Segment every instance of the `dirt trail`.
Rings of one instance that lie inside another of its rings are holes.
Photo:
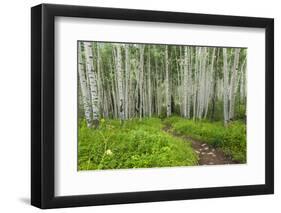
[[[199,158],[198,162],[200,166],[201,165],[213,165],[232,164],[237,164],[239,163],[231,159],[231,157],[225,155],[222,150],[214,148],[207,144],[191,138],[192,137],[178,135],[173,132],[170,126],[167,126],[163,128],[163,130],[176,137],[182,138],[183,139],[192,143],[192,147],[197,154]]]

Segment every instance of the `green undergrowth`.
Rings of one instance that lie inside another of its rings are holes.
[[[164,120],[163,123],[168,126],[170,126],[175,133],[188,136],[194,139],[202,141],[207,143],[216,148],[218,147],[222,149],[226,154],[232,157],[232,159],[241,163],[246,163],[246,125],[241,121],[235,121],[230,123],[225,128],[222,122],[198,121],[189,120],[179,117],[174,116]]]
[[[119,120],[106,120],[102,119],[98,128],[94,129],[87,128],[85,121],[83,120],[79,122],[78,164],[78,170],[84,170],[118,169],[135,168],[169,167],[174,166],[189,166],[198,164],[196,152],[195,154],[190,143],[174,137],[162,130],[163,125],[160,119],[157,118],[141,119],[135,119],[126,121],[122,125]]]

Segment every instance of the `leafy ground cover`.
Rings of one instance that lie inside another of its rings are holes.
[[[189,166],[198,164],[198,159],[197,155],[191,147],[191,143],[175,137],[162,130],[164,126],[159,118],[151,118],[142,120],[136,119],[127,121],[121,124],[119,120],[106,120],[102,119],[98,128],[94,129],[87,128],[85,121],[79,121],[79,128],[78,161],[78,170],[115,169],[138,168],[164,167],[179,166]]]
[[[221,148],[225,154],[231,156],[233,160],[234,160],[240,163],[246,163],[246,126],[244,122],[239,120],[229,123],[227,127],[224,127],[222,122],[198,121],[189,120],[179,117],[174,116],[169,118],[165,119],[163,123],[168,126],[170,126],[175,133],[191,137],[193,139],[201,141],[207,143],[215,148]]]

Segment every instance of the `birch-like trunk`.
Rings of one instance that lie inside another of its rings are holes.
[[[139,74],[139,93],[140,97],[139,110],[139,114],[140,120],[143,116],[143,113],[144,109],[143,105],[144,101],[143,84],[144,68],[144,50],[145,46],[144,45],[140,45],[140,60],[139,69],[140,67]]]
[[[113,118],[118,118],[118,112],[117,99],[117,95],[115,91],[116,91],[116,86],[115,75],[114,70],[111,64],[112,62],[113,61],[109,60],[109,65],[111,72],[111,80],[112,84],[111,86],[112,102],[113,112],[112,114]]]
[[[165,48],[165,64],[166,78],[165,82],[166,92],[166,102],[167,116],[168,118],[171,114],[171,101],[169,81],[169,63],[168,58],[169,60],[168,51],[168,45],[166,45]]]
[[[205,85],[205,81],[206,63],[206,55],[207,55],[206,51],[206,47],[199,47],[200,58],[199,62],[199,71],[198,82],[199,86],[197,108],[197,118],[201,119],[202,117],[203,112],[204,108]]]
[[[98,99],[97,82],[97,75],[94,69],[93,60],[93,49],[92,42],[84,42],[85,53],[86,61],[86,67],[89,80],[89,84],[91,97],[92,105],[93,123],[95,127],[98,127],[99,121],[99,103]]]
[[[159,75],[160,77],[159,73],[160,71],[158,69],[158,63],[157,56],[155,56],[155,64],[156,80],[156,103],[157,115],[160,116],[161,112],[161,99],[160,84],[160,79]],[[157,50],[156,46],[155,48],[155,52]]]
[[[228,66],[227,49],[225,48],[223,48],[223,72],[224,76],[223,81],[224,89],[223,94],[224,102],[223,100],[224,106],[224,125],[226,126],[229,120],[229,110],[228,106],[229,94],[228,89],[229,91],[229,79]]]
[[[97,83],[98,99],[99,112],[101,115],[105,112],[103,112],[104,108],[102,106],[102,87],[101,82],[102,84],[101,75],[101,60],[99,46],[100,45],[96,44],[97,55],[96,59],[97,67]]]
[[[188,97],[189,91],[188,86],[189,88],[188,81],[188,48],[186,45],[184,48],[184,68],[183,85],[183,104],[182,102],[183,106],[183,114],[185,118],[188,118],[188,112],[187,114],[188,109],[187,104],[188,106]]]
[[[207,77],[210,77],[206,79],[209,83],[208,88],[207,86],[206,97],[206,103],[204,119],[206,119],[208,112],[209,104],[211,89],[212,85],[215,84],[216,79],[214,79],[214,62],[215,58],[216,48],[213,48],[211,59],[210,72],[209,76]]]
[[[192,85],[193,87],[192,82],[192,52],[193,52],[191,47],[189,47],[188,50],[188,59],[189,57],[188,66],[188,93],[187,102],[188,100],[187,105],[187,116],[189,120],[191,117],[190,113],[191,109],[192,99]]]
[[[122,122],[123,122],[125,118],[124,107],[124,102],[123,85],[123,80],[122,67],[122,63],[121,47],[118,43],[116,46],[116,68],[117,78],[117,82],[119,101],[119,117],[121,121]]]
[[[229,97],[230,97],[229,114],[229,120],[232,120],[234,118],[235,104],[235,93],[237,77],[238,68],[239,58],[240,48],[236,48],[235,51],[234,55],[234,59],[232,69],[232,73],[230,85],[230,92]]]
[[[217,70],[219,66],[219,52],[220,54],[219,48],[217,52],[216,63],[216,70],[214,70],[213,75],[213,81],[214,83],[212,85],[213,89],[212,100],[212,107],[211,118],[212,122],[214,119],[215,111],[215,107],[216,101],[215,103],[217,96],[217,88],[220,81],[217,77],[218,70],[217,72]]]
[[[87,82],[86,80],[84,66],[82,54],[82,49],[81,42],[79,42],[79,57],[78,61],[79,65],[78,70],[80,85],[81,90],[82,94],[82,99],[84,110],[85,118],[87,123],[87,127],[92,127],[91,109],[89,93],[88,94]]]
[[[147,78],[148,82],[148,114],[150,118],[152,115],[152,101],[151,86],[151,72],[150,57],[150,50],[148,47],[148,80]]]
[[[130,81],[129,83],[130,77],[130,60],[129,49],[129,45],[127,44],[125,44],[125,118],[128,119],[129,117],[129,105],[130,91],[129,87]]]
[[[193,119],[194,121],[197,117],[197,107],[198,99],[197,101],[198,97],[197,98],[198,91],[198,79],[197,81],[198,75],[198,71],[199,63],[198,54],[199,56],[198,52],[199,48],[197,46],[195,49],[195,69],[194,73],[193,90],[194,90],[193,95]]]
[[[241,67],[240,82],[240,101],[243,101],[245,96],[245,87],[246,69],[245,70],[246,64],[246,56]]]

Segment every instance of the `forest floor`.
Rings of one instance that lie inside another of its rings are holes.
[[[193,139],[192,137],[175,133],[170,125],[167,125],[162,129],[166,132],[174,136],[182,139],[187,142],[191,142],[192,147],[198,156],[198,164],[201,165],[213,165],[234,164],[238,164],[239,162],[234,160],[229,156],[225,155],[225,154],[222,150],[218,148],[214,148],[209,145],[208,144],[198,140]]]
[[[240,121],[233,122],[226,128],[221,122],[199,121],[188,120],[177,116],[163,119],[155,118],[132,119],[120,124],[120,120],[103,119],[97,129],[87,127],[86,123],[83,119],[79,124],[78,164],[78,170],[126,169],[129,168],[150,168],[180,166],[214,165],[246,163],[246,125]]]

